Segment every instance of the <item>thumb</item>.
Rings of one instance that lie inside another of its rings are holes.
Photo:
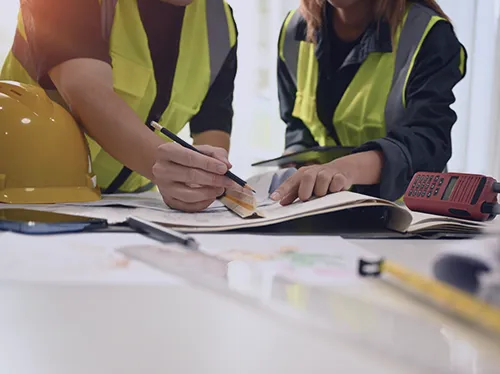
[[[228,154],[226,150],[222,148],[218,147],[215,147],[207,145],[201,145],[196,148],[206,155],[214,158],[222,162],[230,169],[232,166],[228,159]]]

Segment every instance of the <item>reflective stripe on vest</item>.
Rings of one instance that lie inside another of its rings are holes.
[[[114,20],[116,7],[118,0],[100,0],[101,4],[101,28],[103,40],[109,41]]]
[[[385,113],[386,123],[396,123],[398,117],[402,116],[406,107],[406,86],[418,52],[425,37],[430,28],[432,18],[436,16],[436,13],[430,9],[420,4],[414,4],[410,9],[407,15],[406,20],[400,34],[396,52],[394,73],[393,77],[391,90],[388,97]]]
[[[407,9],[402,29],[398,30],[395,40],[396,53],[373,53],[368,56],[359,69],[357,74],[346,91],[335,112],[333,122],[343,146],[358,146],[370,140],[385,136],[386,132],[385,126],[397,125],[399,117],[404,116],[406,104],[405,91],[408,78],[421,45],[428,32],[437,21],[442,20],[434,11],[420,4],[410,4]],[[280,41],[280,55],[297,87],[296,102],[293,115],[301,119],[310,130],[316,141],[321,145],[331,145],[335,143],[317,116],[316,107],[317,64],[312,43],[296,40],[297,27],[302,18],[299,10],[290,13],[283,25],[282,37]],[[387,75],[392,76],[392,83],[386,79]]]
[[[301,18],[301,15],[299,11],[292,11],[288,16],[284,23],[284,31],[282,43],[282,51],[280,56],[285,63],[292,78],[296,86],[297,84],[297,78],[298,62],[300,47],[300,41],[296,39],[296,31]]]
[[[186,7],[181,38],[181,46],[173,85],[171,101],[163,113],[157,113],[155,119],[175,133],[179,132],[199,110],[208,91],[218,75],[229,52],[236,42],[236,30],[227,3],[222,0],[197,0]],[[144,122],[148,119],[156,94],[156,84],[145,31],[140,29],[129,39],[126,30],[131,20],[140,20],[136,0],[100,0],[102,33],[103,39],[110,43],[110,51],[113,61],[113,77],[115,90],[139,116]],[[130,172],[108,154],[92,139],[88,137],[95,172],[98,178],[98,184],[107,191],[116,192],[135,192],[149,189],[153,186],[150,181],[136,173]],[[3,66],[1,78],[37,85],[35,68],[31,58],[21,15],[20,17],[13,47]],[[69,109],[56,90],[47,90],[47,94],[55,101]],[[107,189],[120,174],[121,183],[114,183],[113,189]],[[171,141],[158,132],[156,133],[167,141]],[[119,40],[117,45],[113,40]]]

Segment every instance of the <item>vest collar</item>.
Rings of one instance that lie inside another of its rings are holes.
[[[361,37],[360,41],[353,49],[347,57],[342,66],[342,67],[353,64],[360,64],[365,61],[370,53],[391,53],[393,49],[392,45],[390,25],[384,21],[376,22],[375,20],[367,29]],[[333,6],[327,2],[323,12],[323,18],[322,27],[317,31],[316,36],[317,43],[315,51],[318,62],[329,57],[331,52],[331,34],[333,27],[332,20]]]

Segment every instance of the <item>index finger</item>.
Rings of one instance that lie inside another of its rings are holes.
[[[177,144],[171,144],[166,154],[167,159],[172,162],[181,165],[191,168],[195,168],[218,174],[223,175],[229,170],[226,164],[214,158],[187,148]]]
[[[222,162],[226,164],[228,168],[232,168],[232,165],[228,159],[228,154],[226,150],[222,148],[206,145],[200,145],[196,147],[196,148],[204,154],[210,157],[217,159]]]
[[[284,182],[271,194],[270,198],[275,201],[281,200],[292,193],[297,193],[300,182],[300,178],[297,172],[291,176]]]

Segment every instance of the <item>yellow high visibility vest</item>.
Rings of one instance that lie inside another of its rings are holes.
[[[186,9],[182,28],[179,53],[172,90],[170,102],[158,122],[174,133],[178,133],[200,109],[208,90],[218,74],[229,52],[236,42],[236,28],[228,4],[223,0],[194,0]],[[113,71],[114,90],[135,112],[145,123],[156,96],[156,82],[146,33],[142,24],[136,0],[100,0],[103,31],[103,38],[109,40]],[[15,43],[8,55],[1,72],[0,79],[37,85],[28,50],[22,15],[19,13]],[[107,153],[92,138],[88,137],[92,161],[98,184],[104,191],[122,173],[127,170],[122,164]],[[127,171],[119,188],[119,192],[140,192],[154,187],[149,180],[134,172]],[[49,96],[59,103],[64,104],[59,94],[54,91],[48,91]],[[130,33],[130,25],[134,25],[134,33]],[[158,135],[169,141],[163,134],[157,132]]]
[[[406,101],[406,86],[417,56],[422,44],[429,32],[436,23],[444,19],[428,8],[420,4],[408,3],[404,19],[395,36],[392,53],[370,53],[360,67],[357,73],[345,92],[335,111],[332,121],[342,146],[359,146],[371,140],[385,137],[388,130],[385,125],[396,126],[405,115]],[[307,126],[317,143],[322,146],[335,145],[335,141],[318,117],[316,105],[316,94],[318,79],[318,62],[315,55],[315,45],[309,42],[296,40],[297,25],[304,20],[299,11],[291,11],[284,22],[279,43],[279,52],[296,84],[297,90],[292,116],[300,119]],[[464,75],[465,63],[465,52],[462,48],[460,70]]]

